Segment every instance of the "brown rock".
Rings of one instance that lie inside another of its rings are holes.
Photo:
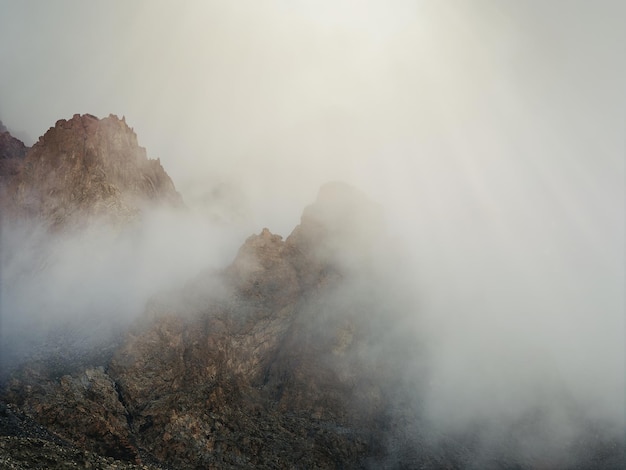
[[[33,146],[25,157],[21,171],[11,180],[8,190],[8,206],[13,215],[22,218],[32,217],[43,220],[52,228],[84,225],[94,218],[103,218],[115,224],[131,219],[139,213],[143,207],[155,204],[181,205],[182,201],[171,180],[157,160],[148,160],[145,149],[139,147],[135,133],[126,125],[125,120],[112,115],[101,120],[91,115],[75,115],[69,120],[60,120]]]
[[[288,468],[297,460],[304,466],[333,467],[338,460],[348,467],[357,466],[367,453],[364,422],[370,423],[380,415],[381,389],[371,383],[370,370],[354,359],[356,348],[366,330],[355,321],[354,312],[339,308],[331,298],[343,280],[345,265],[334,262],[345,241],[341,239],[359,231],[362,225],[361,217],[372,223],[379,222],[362,214],[363,210],[376,214],[376,208],[347,187],[335,185],[323,190],[317,203],[307,209],[300,225],[286,241],[266,229],[246,240],[231,266],[224,271],[220,295],[198,295],[205,288],[201,281],[194,282],[180,298],[195,300],[178,302],[178,311],[150,312],[157,320],[133,333],[115,356],[108,370],[119,385],[135,425],[143,430],[138,437],[142,445],[161,458],[181,467],[201,463],[211,468],[226,465],[249,465]],[[352,262],[357,262],[356,250],[363,248],[350,245]],[[361,400],[355,400],[355,388],[362,388]],[[342,193],[336,199],[327,193],[336,190]],[[329,225],[340,221],[343,226],[338,229]],[[377,229],[367,235],[379,234]],[[274,444],[262,446],[268,440]]]
[[[61,445],[45,440],[28,437],[0,436],[0,468],[5,469],[20,470],[25,469],[68,470],[79,468],[98,470],[156,470],[162,467],[147,465],[136,465],[111,458],[106,458],[100,455],[79,448],[66,445]]]
[[[138,463],[139,459],[138,450],[132,442],[125,409],[119,399],[115,384],[101,367],[84,370],[81,374],[66,375],[56,379],[40,375],[36,371],[27,369],[19,377],[14,377],[8,386],[7,397],[20,404],[21,409],[58,436],[78,446],[100,454]]]
[[[35,374],[36,379],[19,378],[10,385],[8,397],[30,416],[77,445],[107,455],[134,460],[144,451],[177,468],[314,468],[359,468],[367,457],[377,453],[374,436],[377,425],[384,417],[383,398],[385,394],[371,361],[360,358],[365,343],[373,338],[368,323],[351,295],[361,294],[346,288],[355,271],[363,268],[379,233],[376,207],[351,188],[336,184],[323,188],[317,202],[305,210],[301,225],[285,240],[266,229],[247,239],[231,265],[221,273],[198,278],[177,295],[162,302],[155,299],[107,367],[107,373],[97,368],[55,379]]]
[[[24,143],[13,137],[3,126],[0,129],[0,191],[3,191],[5,187],[12,178],[19,173],[23,163],[24,158],[28,150]]]
[[[377,207],[345,184],[325,185],[316,202],[305,210],[302,220],[286,241],[266,230],[247,239],[232,264],[224,272],[201,275],[180,292],[154,299],[105,369],[93,368],[55,378],[47,371],[26,368],[12,378],[5,393],[5,399],[72,445],[132,461],[151,456],[174,468],[398,468],[461,469],[486,461],[496,468],[536,468],[547,463],[541,459],[512,461],[507,445],[521,438],[513,436],[504,438],[502,448],[490,453],[482,447],[480,429],[458,436],[431,435],[419,412],[420,385],[403,372],[415,372],[422,353],[412,331],[396,332],[403,304],[385,282],[385,264],[380,260],[388,246]],[[624,444],[593,437],[576,465],[551,465],[564,468],[621,468]],[[14,442],[0,439],[0,450],[15,448]],[[572,464],[580,457],[573,453]]]

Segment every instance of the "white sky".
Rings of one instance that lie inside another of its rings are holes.
[[[236,180],[274,204],[280,215],[265,214],[278,231],[288,232],[321,183],[330,179],[348,179],[381,200],[406,186],[433,200],[445,197],[445,185],[464,186],[484,211],[505,199],[541,192],[535,185],[546,184],[555,192],[594,192],[600,207],[616,196],[609,191],[622,184],[625,110],[622,2],[352,2],[312,2],[294,1],[240,2],[0,1],[0,6],[0,118],[12,129],[35,140],[59,119],[80,113],[124,115],[153,159],[158,157],[188,200],[196,195],[186,185],[194,180]],[[437,211],[446,201],[431,202]],[[431,194],[431,186],[441,186],[438,194]]]

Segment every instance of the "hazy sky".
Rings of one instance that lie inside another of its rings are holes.
[[[34,140],[58,120],[80,113],[124,115],[151,158],[159,158],[190,206],[209,201],[208,210],[246,219],[257,232],[264,226],[287,236],[324,181],[342,180],[355,184],[386,207],[392,229],[415,248],[407,257],[416,261],[441,312],[450,297],[447,340],[482,356],[505,348],[512,357],[531,343],[538,357],[554,356],[565,377],[604,401],[610,414],[623,405],[624,173],[626,106],[625,30],[626,8],[623,1],[286,1],[170,2],[0,0],[0,119],[18,135]],[[459,364],[452,347],[440,354],[443,382],[447,364]],[[449,391],[462,376],[450,374]]]
[[[245,2],[0,1],[0,119],[19,134],[35,140],[59,119],[82,113],[124,115],[153,159],[158,157],[188,200],[204,190],[191,183],[210,178],[229,187],[244,183],[252,195],[239,203],[257,207],[261,198],[269,205],[262,223],[284,233],[296,222],[302,207],[325,180],[345,179],[380,198],[420,198],[431,210],[445,212],[470,203],[485,217],[496,217],[499,210],[530,208],[549,196],[574,222],[601,230],[621,193],[625,123],[624,8],[619,1],[431,2],[311,2],[297,1]]]

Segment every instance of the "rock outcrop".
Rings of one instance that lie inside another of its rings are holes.
[[[232,264],[225,271],[196,278],[181,292],[166,299],[155,298],[108,365],[54,377],[44,371],[16,373],[6,389],[7,399],[59,436],[73,444],[104,455],[137,462],[147,455],[178,468],[356,468],[385,453],[378,434],[388,426],[389,410],[383,402],[396,385],[389,367],[383,370],[377,353],[364,353],[370,341],[376,341],[377,301],[352,276],[364,269],[380,247],[380,211],[355,189],[337,183],[322,187],[317,202],[304,211],[302,222],[286,240],[266,229],[246,240]]]
[[[153,308],[148,314],[158,320],[132,334],[115,356],[108,370],[118,385],[130,414],[141,445],[158,457],[180,468],[220,468],[239,467],[274,468],[331,468],[337,465],[359,466],[371,452],[371,433],[367,432],[380,416],[380,386],[372,383],[372,371],[356,357],[363,328],[349,311],[341,311],[339,298],[342,294],[340,285],[347,266],[335,265],[330,250],[325,259],[319,257],[318,248],[325,245],[338,249],[342,243],[327,223],[331,207],[323,200],[330,186],[322,189],[318,202],[306,211],[301,225],[286,241],[266,229],[246,241],[231,266],[221,274],[217,292],[214,279],[196,279],[180,297],[176,310]],[[354,206],[341,198],[333,201],[331,216],[347,220],[371,205],[364,199]],[[345,186],[344,191],[352,196],[357,193]],[[316,236],[321,246],[312,242]],[[314,226],[316,234],[308,232]]]
[[[7,395],[29,416],[36,416],[38,422],[50,431],[81,448],[87,448],[99,454],[137,463],[139,459],[138,450],[133,444],[127,424],[126,411],[120,401],[114,383],[101,367],[88,369],[73,376],[65,375],[55,380],[45,374],[38,374],[32,370],[25,370],[18,381],[17,377],[7,388]],[[16,384],[28,384],[19,394],[13,395]]]
[[[68,120],[59,120],[54,127],[49,129],[27,153],[19,171],[9,180],[5,204],[7,212],[14,217],[41,220],[52,229],[83,226],[95,219],[103,219],[109,223],[122,223],[133,218],[146,206],[157,204],[176,206],[182,205],[182,199],[158,160],[147,159],[146,150],[138,145],[136,134],[126,125],[125,120],[112,115],[103,119],[86,114],[76,115]]]
[[[21,168],[28,149],[22,141],[12,136],[6,128],[0,124],[0,198],[9,181],[18,174]]]
[[[165,468],[188,469],[268,468],[427,468],[620,468],[625,444],[591,436],[581,447],[585,452],[554,463],[533,454],[514,461],[508,443],[522,441],[524,426],[502,438],[502,447],[493,452],[482,447],[480,428],[464,435],[444,436],[431,434],[420,408],[420,396],[429,381],[420,335],[405,320],[405,311],[415,309],[395,288],[397,260],[385,232],[381,209],[356,189],[341,183],[323,185],[316,201],[305,209],[300,223],[286,239],[265,229],[247,239],[228,268],[193,278],[181,290],[156,294],[112,354],[94,354],[85,367],[85,357],[63,361],[38,360],[25,364],[4,382],[0,404],[0,464],[12,468],[74,468]],[[9,182],[9,197],[15,214],[42,219],[53,229],[77,227],[94,217],[115,224],[134,218],[146,204],[181,205],[180,197],[159,162],[148,160],[125,122],[112,116],[102,120],[86,115],[59,122],[27,153],[23,168]]]

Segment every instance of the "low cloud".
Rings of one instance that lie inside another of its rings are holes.
[[[323,182],[338,179],[355,185],[380,204],[386,223],[393,269],[385,264],[380,302],[399,313],[394,328],[426,345],[430,383],[414,398],[443,437],[472,430],[476,422],[486,425],[476,437],[495,444],[506,430],[527,426],[517,449],[568,449],[579,429],[600,429],[623,442],[624,414],[624,92],[626,69],[618,44],[624,44],[623,6],[608,2],[562,6],[393,2],[386,6],[306,5],[302,2],[239,6],[188,2],[184,7],[139,3],[124,6],[125,16],[104,2],[96,14],[72,1],[67,8],[40,5],[38,15],[25,2],[14,2],[0,20],[0,41],[5,65],[0,82],[3,123],[38,136],[57,119],[82,112],[125,115],[151,158],[159,158],[192,209],[191,215],[153,214],[139,229],[120,235],[105,232],[53,240],[42,253],[41,233],[2,226],[2,336],[10,345],[22,342],[15,328],[37,333],[51,319],[134,318],[152,293],[178,285],[203,270],[228,264],[245,237],[266,227],[286,237]],[[407,382],[420,373],[407,366]]]

